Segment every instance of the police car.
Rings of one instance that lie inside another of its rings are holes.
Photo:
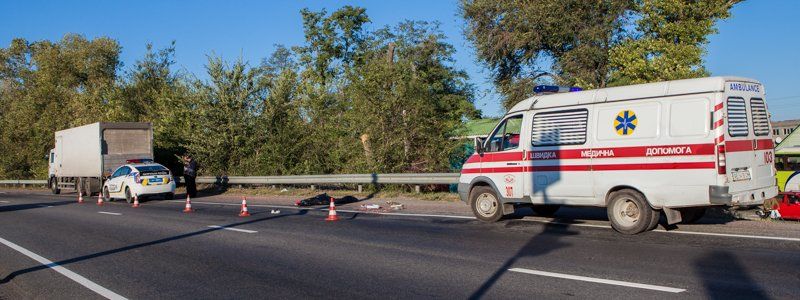
[[[134,196],[141,198],[149,196],[161,196],[167,199],[173,199],[176,185],[170,171],[167,168],[148,159],[141,159],[139,160],[128,160],[126,164],[115,170],[112,174],[105,182],[102,190],[104,201],[109,201],[112,199],[125,199],[128,203],[133,202]]]

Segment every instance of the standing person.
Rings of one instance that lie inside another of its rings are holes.
[[[184,165],[184,178],[186,189],[187,195],[194,198],[197,194],[196,186],[197,164],[195,160],[188,154],[183,157]]]

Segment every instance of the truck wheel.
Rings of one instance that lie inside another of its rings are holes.
[[[56,177],[50,179],[50,184],[51,190],[53,194],[60,194],[60,190],[58,187],[58,181]]]
[[[706,211],[706,207],[692,207],[688,208],[683,208],[679,211],[681,212],[682,223],[687,224],[691,224],[695,223],[701,219],[705,215]]]
[[[133,197],[129,188],[127,186],[125,189],[125,199],[127,203],[132,203],[133,201]]]
[[[537,215],[547,217],[553,216],[559,209],[561,205],[533,205],[531,208]]]
[[[620,233],[629,234],[637,234],[650,229],[654,222],[654,218],[658,218],[659,214],[656,210],[652,209],[649,204],[641,194],[635,191],[626,189],[612,193],[607,208],[607,213],[613,228]]]
[[[470,203],[474,214],[479,220],[486,222],[495,222],[501,219],[503,215],[501,204],[493,189],[487,186],[477,186],[472,190]]]
[[[103,187],[102,192],[103,201],[105,202],[109,202],[111,199],[110,194],[107,187]]]

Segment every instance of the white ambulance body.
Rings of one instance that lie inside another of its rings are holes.
[[[476,151],[463,166],[458,186],[460,198],[471,206],[476,216],[483,221],[495,221],[513,212],[515,206],[530,205],[538,214],[549,215],[562,205],[607,207],[609,218],[614,228],[620,232],[632,234],[656,228],[661,211],[665,213],[669,224],[696,221],[709,205],[743,206],[760,204],[776,195],[773,145],[763,86],[756,80],[734,77],[711,77],[534,96],[514,105],[485,140],[476,139]]]

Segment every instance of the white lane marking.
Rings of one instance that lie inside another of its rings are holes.
[[[638,283],[605,279],[557,273],[542,271],[519,268],[513,268],[508,271],[544,276],[581,281],[598,283],[621,286],[644,289],[674,293],[680,293],[686,291],[685,289],[674,288],[670,287]]]
[[[37,206],[39,207],[48,208],[53,207],[53,206],[41,204]]]
[[[734,234],[728,234],[704,232],[687,231],[655,229],[654,232],[673,234],[701,235],[738,238],[753,239],[774,240],[800,242],[800,238],[773,236],[761,236]],[[353,210],[346,210],[338,209],[336,211],[354,213],[363,213],[383,215],[409,216],[412,217],[432,217],[458,219],[476,219],[476,217],[452,215],[430,214],[396,213],[368,212]],[[613,228],[608,225],[563,222],[551,220],[520,219],[520,221],[541,223],[580,227],[611,229]],[[270,205],[248,204],[248,206],[257,207],[271,207],[300,210],[315,210],[315,208],[279,205]],[[217,205],[236,206],[240,206],[241,204],[232,203],[204,202],[193,201],[192,203],[201,204]],[[319,211],[327,211],[329,208],[318,208]],[[172,202],[186,202],[181,200],[172,200]]]
[[[45,258],[22,247],[0,237],[0,243],[1,243],[23,254],[47,267],[52,269],[57,272],[85,287],[108,299],[126,299],[126,298],[109,290],[86,278],[65,268],[62,266]]]
[[[221,226],[217,225],[210,225],[209,228],[212,228],[221,229],[233,231],[247,233],[257,233],[257,231],[241,229],[230,227]]]
[[[0,203],[10,203],[10,201],[8,201],[2,200],[4,201],[0,201]]]
[[[800,242],[800,238],[781,237],[767,236],[757,236],[734,234],[715,233],[705,232],[681,231],[677,231],[675,230],[671,231],[667,231],[662,229],[658,229],[654,232],[659,232],[679,234],[696,235],[716,236],[725,237],[744,238],[757,239],[776,240],[791,241]]]
[[[99,211],[98,213],[103,214],[113,215],[117,216],[122,215],[121,213],[107,212],[103,211]]]

